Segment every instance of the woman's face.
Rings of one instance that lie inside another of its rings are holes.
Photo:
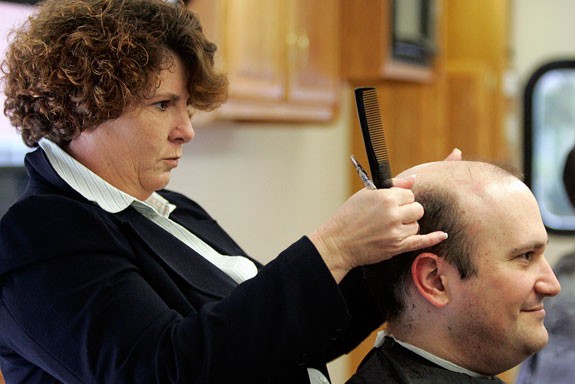
[[[141,105],[137,105],[123,112],[119,118],[105,122],[93,130],[85,131],[70,144],[69,151],[71,155],[105,180],[117,188],[141,200],[145,200],[155,191],[165,187],[169,183],[171,170],[177,167],[182,154],[182,146],[193,139],[194,131],[191,122],[190,107],[188,106],[189,94],[186,86],[187,78],[184,65],[178,56],[174,55],[174,65],[160,73],[160,84],[151,98],[145,99]]]

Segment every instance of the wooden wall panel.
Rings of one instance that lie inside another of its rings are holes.
[[[450,151],[446,128],[443,122],[443,112],[444,106],[441,88],[434,83],[427,84],[403,82],[384,82],[376,86],[392,171],[394,175],[414,165],[424,162],[439,160]],[[357,118],[353,117],[352,125],[352,152],[367,169],[368,165],[366,160],[363,139]],[[354,175],[352,188],[355,192],[362,187],[361,182]]]
[[[492,122],[493,118],[491,104],[488,99],[490,93],[487,85],[489,76],[489,72],[484,66],[471,64],[467,65],[453,65],[449,64],[447,69],[446,82],[446,116],[447,122],[446,126],[447,140],[450,145],[456,145],[468,156],[490,159],[494,151],[491,145],[493,133],[493,127]]]

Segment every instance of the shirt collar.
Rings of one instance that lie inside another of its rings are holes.
[[[59,176],[69,185],[86,199],[95,203],[107,212],[113,213],[117,213],[122,211],[134,203],[138,206],[143,206],[151,209],[162,216],[167,217],[177,207],[155,192],[145,201],[141,201],[111,185],[71,156],[59,146],[45,137],[39,141],[39,145],[46,154],[50,163]]]
[[[473,371],[469,370],[451,362],[441,358],[433,354],[411,344],[396,339],[392,334],[387,335],[385,331],[378,332],[375,344],[375,348],[381,346],[385,337],[389,337],[399,344],[403,347],[425,359],[432,362],[437,365],[441,367],[450,371],[466,374],[466,375],[478,378],[493,378],[490,376],[483,375]]]

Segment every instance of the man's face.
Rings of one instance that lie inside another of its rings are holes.
[[[476,244],[472,257],[478,272],[476,276],[457,281],[452,288],[452,299],[448,323],[452,334],[463,354],[473,351],[473,370],[487,374],[495,374],[514,366],[546,345],[548,335],[543,323],[545,314],[543,298],[559,294],[560,286],[544,255],[547,234],[541,219],[536,200],[526,186],[518,180],[490,183],[481,194],[465,197],[466,213],[474,219],[469,231]]]

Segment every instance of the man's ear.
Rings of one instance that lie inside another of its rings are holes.
[[[411,266],[411,273],[414,284],[419,292],[428,302],[437,307],[443,307],[449,303],[449,296],[446,287],[447,281],[447,277],[444,272],[445,264],[445,260],[433,253],[424,252],[418,255]]]

